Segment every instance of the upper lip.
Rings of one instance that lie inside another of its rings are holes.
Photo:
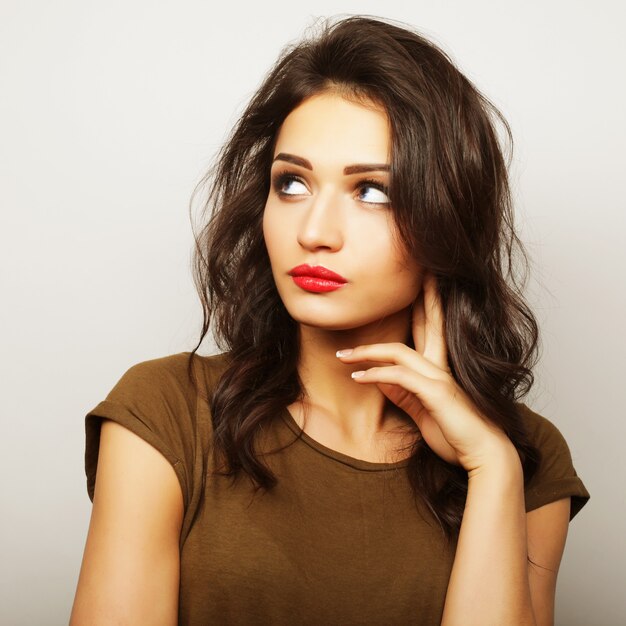
[[[313,266],[306,264],[302,264],[291,269],[288,274],[292,276],[310,276],[334,281],[344,283],[349,282],[344,277],[320,265]]]

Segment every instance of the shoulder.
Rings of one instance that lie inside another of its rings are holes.
[[[157,384],[165,384],[169,386],[182,386],[186,384],[185,376],[187,363],[186,353],[179,353],[134,363],[126,370],[113,388],[114,391],[146,390]]]
[[[182,352],[135,363],[127,369],[108,395],[106,399],[126,397],[132,397],[136,399],[150,397],[162,397],[167,394],[178,394],[181,398],[193,399],[198,389],[210,389],[216,384],[228,363],[228,354],[224,353],[210,356],[202,356],[186,352]]]
[[[527,482],[525,489],[527,512],[549,503],[568,496],[572,496],[571,519],[581,509],[590,497],[588,491],[575,470],[570,447],[560,429],[548,418],[534,411],[522,403],[518,403],[520,414],[531,443],[539,450],[540,458],[536,472]]]
[[[139,362],[129,367],[111,389],[104,399],[85,415],[85,433],[86,437],[85,460],[89,494],[92,500],[97,466],[102,419],[107,419],[117,422],[149,443],[166,457],[178,473],[186,503],[191,498],[193,466],[198,442],[209,438],[211,425],[204,407],[228,361],[227,353],[206,357],[183,352]]]
[[[558,427],[548,418],[532,410],[525,403],[518,403],[519,410],[527,433],[533,444],[541,448],[550,447],[562,448],[565,453],[570,454],[568,445],[563,435]]]
[[[539,440],[552,437],[562,438],[563,436],[560,431],[553,422],[546,417],[534,411],[524,403],[520,402],[517,405],[525,425],[530,436]]]

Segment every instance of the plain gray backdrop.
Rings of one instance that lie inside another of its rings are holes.
[[[408,22],[439,43],[510,121],[516,142],[511,174],[519,229],[533,263],[527,294],[542,326],[543,350],[536,385],[526,402],[555,423],[569,442],[576,468],[593,499],[571,523],[557,590],[557,625],[615,626],[626,623],[624,592],[624,412],[622,407],[625,303],[625,165],[624,10],[621,1],[546,0],[542,2],[436,1],[227,3],[113,0],[107,2],[0,0],[0,261],[2,530],[0,596],[0,622],[16,626],[67,624],[74,595],[91,511],[84,474],[84,417],[132,364],[194,347],[201,315],[189,268],[192,237],[188,211],[190,194],[247,101],[284,45],[298,38],[318,17],[363,12]]]

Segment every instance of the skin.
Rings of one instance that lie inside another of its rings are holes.
[[[379,203],[386,198],[374,189],[358,187],[359,176],[343,176],[343,166],[355,163],[385,163],[389,153],[389,137],[384,112],[327,96],[306,101],[285,120],[276,149],[309,158],[314,170],[299,169],[305,186],[291,183],[284,190],[297,191],[297,197],[268,196],[263,229],[276,283],[288,311],[299,322],[302,360],[298,366],[312,405],[306,432],[330,447],[364,459],[385,461],[379,450],[396,447],[398,431],[412,437],[419,430],[436,453],[468,470],[468,497],[447,592],[442,625],[553,625],[556,578],[566,539],[570,507],[568,497],[525,514],[522,471],[517,454],[501,432],[483,418],[450,377],[442,326],[443,317],[435,281],[392,247],[390,212]],[[184,510],[180,483],[170,462],[141,438],[115,422],[103,420],[94,503],[70,624],[177,624],[180,561],[179,542]],[[323,264],[350,280],[343,293],[315,294],[299,291],[286,271],[303,262]],[[340,348],[354,348],[352,355],[335,357]],[[350,378],[351,371],[366,371],[362,378]],[[404,344],[411,332],[416,350]],[[527,555],[541,567],[527,564]],[[290,407],[300,417],[298,406]]]
[[[271,178],[286,167],[295,178],[272,186],[264,211],[263,230],[277,288],[287,310],[299,325],[300,356],[299,371],[307,393],[307,433],[327,446],[375,461],[380,442],[392,443],[391,433],[401,429],[403,415],[441,458],[468,471],[468,494],[441,624],[552,624],[556,577],[567,534],[570,501],[566,498],[525,514],[522,465],[514,445],[499,427],[485,418],[452,377],[447,359],[443,313],[435,279],[394,246],[392,213],[383,194],[361,183],[362,175],[345,175],[343,167],[357,163],[389,164],[390,136],[385,110],[348,101],[336,94],[324,93],[306,100],[285,119],[277,138],[274,156],[288,154],[307,159],[312,168],[274,160]],[[347,278],[348,284],[332,293],[310,293],[297,286],[286,272],[300,263],[325,266]],[[295,402],[289,409],[301,423],[305,407]],[[388,172],[378,171],[375,178],[388,185]],[[527,555],[546,570],[528,566]],[[411,335],[416,349],[405,344]]]
[[[355,164],[390,164],[390,148],[388,122],[384,111],[356,105],[337,96],[321,95],[309,99],[286,118],[277,137],[274,156],[287,154],[307,158],[314,170],[278,159],[273,162],[271,177],[286,170],[298,179],[283,182],[281,190],[289,196],[280,196],[273,183],[264,211],[263,230],[277,288],[285,306],[300,328],[300,373],[309,396],[306,432],[325,444],[360,458],[378,460],[389,459],[379,444],[382,436],[416,434],[415,424],[389,402],[376,386],[357,386],[349,376],[359,362],[343,363],[335,357],[335,352],[343,347],[374,342],[405,342],[410,331],[411,306],[422,288],[422,269],[396,245],[393,236],[394,222],[386,193],[361,181],[368,177],[387,187],[389,183],[389,172],[377,171],[344,175],[344,166]],[[338,290],[327,293],[311,293],[300,288],[287,273],[291,268],[302,263],[325,266],[347,279],[348,283]],[[287,407],[302,426],[304,407],[297,403]]]

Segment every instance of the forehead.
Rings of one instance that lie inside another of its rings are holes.
[[[342,165],[351,162],[389,162],[390,154],[390,129],[387,115],[383,108],[373,103],[359,104],[336,94],[323,93],[313,96],[305,100],[286,117],[278,133],[274,153],[286,152],[306,157],[313,162],[314,168],[316,161],[328,163],[332,161]]]

